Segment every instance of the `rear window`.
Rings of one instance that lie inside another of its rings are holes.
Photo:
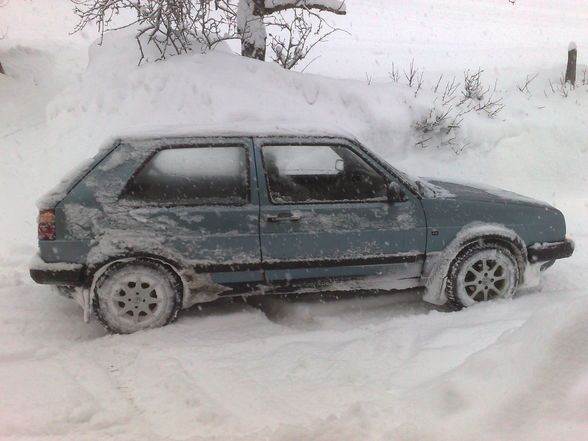
[[[248,201],[248,173],[246,149],[242,146],[205,146],[201,147],[185,146],[161,150],[150,159],[128,183],[120,198],[128,200],[169,205],[232,205],[243,204]]]

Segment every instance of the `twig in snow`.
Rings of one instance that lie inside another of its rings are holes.
[[[537,78],[538,74],[536,74],[532,76],[527,75],[525,81],[522,85],[518,85],[517,88],[520,92],[526,94],[530,96],[531,94],[530,90],[529,89],[529,85]]]

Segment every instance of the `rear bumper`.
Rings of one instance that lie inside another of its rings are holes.
[[[535,243],[527,248],[529,261],[532,263],[550,261],[558,259],[570,257],[573,253],[574,249],[574,242],[569,239],[565,239],[564,241],[556,242]]]
[[[31,278],[37,283],[41,284],[73,286],[83,286],[84,280],[85,268],[83,264],[69,263],[46,263],[38,254],[34,256],[29,265],[29,270]]]

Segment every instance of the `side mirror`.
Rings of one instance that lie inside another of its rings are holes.
[[[335,170],[339,172],[343,172],[344,170],[344,161],[341,159],[337,159],[335,163]]]
[[[387,187],[387,197],[389,202],[403,202],[407,200],[405,193],[402,187],[399,183],[395,182],[390,182]]]

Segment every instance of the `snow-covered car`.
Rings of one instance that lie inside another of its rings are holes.
[[[58,285],[59,291],[79,301],[88,320],[93,311],[108,329],[122,334],[169,324],[182,308],[228,296],[320,291],[390,290],[424,286],[424,300],[460,308],[496,298],[511,298],[521,284],[535,282],[540,270],[573,253],[573,243],[567,239],[563,214],[550,205],[498,189],[408,177],[342,132],[305,128],[256,127],[248,129],[206,130],[121,137],[100,151],[93,160],[39,201],[38,230],[40,251],[31,264],[30,274],[37,283]]]

